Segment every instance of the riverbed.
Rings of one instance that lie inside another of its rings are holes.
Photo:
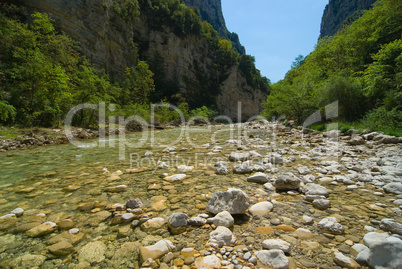
[[[386,232],[379,225],[382,219],[393,219],[400,224],[402,220],[400,194],[385,191],[383,187],[390,182],[401,183],[402,143],[387,143],[359,134],[321,133],[286,127],[278,123],[255,122],[247,124],[184,127],[136,133],[66,144],[46,146],[0,153],[0,216],[5,216],[20,207],[24,212],[0,219],[0,268],[133,268],[174,268],[196,268],[204,262],[202,258],[212,256],[217,258],[215,265],[203,264],[209,268],[256,268],[261,265],[261,260],[254,261],[258,251],[266,249],[263,242],[268,239],[282,239],[291,246],[285,253],[289,268],[340,268],[339,257],[334,253],[341,253],[353,262],[356,257],[352,247],[357,244],[364,244],[363,239],[368,232]],[[228,227],[236,239],[229,245],[216,247],[211,241],[211,233],[217,228],[209,219],[215,215],[206,210],[211,197],[217,191],[225,192],[229,188],[239,189],[249,197],[249,206],[263,202],[270,202],[274,207],[263,214],[255,214],[248,210],[241,214],[233,214],[235,224]],[[324,199],[330,201],[330,207],[320,209],[307,200],[303,188],[309,183],[316,183],[325,187],[329,193]],[[206,221],[201,225],[187,225],[179,232],[173,232],[168,218],[174,213],[184,213],[190,218],[198,216]],[[162,240],[168,240],[174,247],[159,257],[145,261],[141,248],[151,246]],[[275,180],[284,173],[292,173],[300,182],[300,188],[287,191],[275,191]],[[326,217],[335,217],[345,231],[337,234],[319,228],[318,223]],[[263,184],[246,180],[258,172],[267,175],[267,182]],[[129,199],[140,199],[142,206],[130,211],[126,203]],[[221,161],[227,163],[227,173],[217,173],[216,163]],[[248,154],[246,159],[229,161],[232,152]],[[37,231],[39,225],[48,225],[44,232]],[[245,171],[236,166],[248,161]],[[127,220],[121,216],[132,212],[133,217]],[[364,141],[351,143],[357,137],[362,137]],[[306,237],[299,232],[308,229]]]

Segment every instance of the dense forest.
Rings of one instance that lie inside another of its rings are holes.
[[[306,57],[298,56],[283,80],[272,86],[271,93],[264,105],[266,109],[263,115],[269,118],[283,116],[295,119],[301,125],[308,116],[318,110],[324,110],[325,106],[335,101],[339,102],[339,121],[373,130],[380,130],[390,133],[401,133],[402,129],[402,24],[402,2],[397,0],[381,0],[376,2],[374,8],[366,11],[360,18],[344,28],[332,37],[327,37],[319,40],[314,51]]]
[[[207,108],[208,100],[203,100],[189,105],[187,100],[177,91],[169,92],[159,88],[167,85],[155,85],[155,75],[151,70],[148,63],[140,59],[124,70],[124,77],[111,80],[104,70],[98,70],[81,54],[77,43],[68,36],[58,30],[54,22],[47,14],[33,13],[29,19],[22,15],[21,8],[13,5],[1,4],[0,9],[0,124],[19,124],[25,126],[43,126],[48,127],[59,126],[63,121],[70,108],[78,104],[103,102],[116,105],[117,109],[109,114],[126,116],[139,115],[150,121],[150,102],[171,103],[179,107],[186,117],[199,116],[210,118],[218,112],[214,107]],[[193,35],[206,39],[210,46],[217,70],[230,65],[237,65],[249,84],[268,91],[269,87],[268,79],[261,76],[259,71],[255,66],[253,57],[248,55],[240,55],[230,41],[220,37],[210,24],[201,20],[198,10],[184,5],[183,1],[153,0],[119,0],[113,2],[113,6],[105,6],[104,9],[111,9],[125,20],[139,21],[141,13],[150,13],[154,18],[155,27],[170,27],[177,36]],[[84,110],[73,120],[76,126],[90,126],[96,124],[96,116],[92,110]],[[170,109],[162,107],[156,113],[157,120],[163,122],[172,122],[178,120],[178,114]],[[141,50],[141,44],[132,43],[137,51]]]

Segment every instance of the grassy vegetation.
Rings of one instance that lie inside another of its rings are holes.
[[[402,137],[402,131],[390,129],[376,128],[371,128],[363,123],[361,122],[352,122],[354,123],[346,122],[338,122],[340,123],[326,124],[321,123],[317,124],[313,124],[309,126],[309,128],[322,132],[330,131],[335,129],[340,130],[341,134],[353,129],[361,133],[366,130],[371,131],[380,131],[384,133],[384,134],[391,135],[399,137]]]

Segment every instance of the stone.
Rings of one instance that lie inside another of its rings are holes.
[[[299,237],[297,238],[304,239],[309,239],[313,238],[313,234],[310,230],[302,228],[298,228],[295,232],[295,234]]]
[[[354,244],[350,249],[350,253],[356,257],[357,257],[357,255],[361,252],[365,250],[369,250],[370,249],[366,246],[362,244]]]
[[[188,218],[187,214],[181,213],[174,213],[172,214],[171,214],[168,220],[168,227],[169,227],[173,234],[179,234],[185,231],[185,230],[188,225],[188,221],[187,223]]]
[[[140,252],[141,260],[144,261],[148,260],[149,258],[154,259],[154,260],[159,259],[164,255],[170,252],[175,250],[175,247],[170,240],[161,240],[159,241],[153,245],[144,247],[143,245],[140,249]]]
[[[261,202],[256,204],[252,206],[251,206],[249,210],[252,215],[263,216],[268,214],[273,208],[273,204],[269,202]]]
[[[225,246],[229,246],[235,243],[236,241],[236,239],[233,234],[228,228],[221,226],[219,226],[213,231],[209,234],[210,242],[216,243],[220,246],[219,247]]]
[[[389,183],[382,187],[386,193],[398,194],[402,194],[402,183],[400,182],[391,182],[393,183]]]
[[[314,207],[321,210],[325,210],[329,208],[331,206],[331,202],[329,200],[325,199],[315,199],[312,203]]]
[[[225,175],[229,174],[230,171],[229,171],[228,167],[218,167],[216,170],[216,174],[221,175]]]
[[[356,136],[347,142],[349,143],[347,144],[354,146],[358,145],[362,145],[366,144],[366,143],[365,139],[361,136]]]
[[[370,232],[364,235],[366,236],[363,237],[363,241],[366,246],[371,247],[371,245],[382,242],[387,241],[387,239],[389,236],[389,234],[387,233]]]
[[[196,268],[209,268],[213,269],[217,268],[221,268],[221,260],[215,255],[211,255],[203,257],[199,257],[195,260],[195,264]]]
[[[174,175],[168,176],[163,179],[165,180],[173,182],[180,181],[181,181],[188,176],[185,174],[176,174]]]
[[[235,162],[239,161],[243,162],[249,160],[250,157],[250,153],[246,152],[231,152],[229,157],[229,161]]]
[[[289,225],[285,225],[281,224],[277,226],[276,225],[276,229],[281,230],[287,232],[295,232],[296,230],[295,228]]]
[[[51,222],[46,222],[42,224],[34,227],[26,232],[26,235],[30,237],[38,237],[51,233],[56,230],[57,226],[55,223]]]
[[[257,227],[256,230],[258,233],[263,235],[272,234],[274,231],[275,230],[270,227]]]
[[[177,169],[182,172],[188,172],[193,170],[195,168],[192,166],[181,165],[177,166]]]
[[[134,261],[136,264],[139,259],[139,251],[141,246],[139,242],[127,242],[122,245],[120,249],[117,250],[111,260],[111,265],[115,268],[121,268],[121,265],[128,261]]]
[[[14,214],[18,217],[22,216],[24,212],[24,209],[20,208],[17,208],[13,210],[9,213]]]
[[[264,269],[266,268],[272,269],[270,268],[279,269],[285,269],[289,268],[289,261],[282,250],[274,249],[272,250],[264,250],[258,251],[254,254],[256,254],[257,262],[259,267]]]
[[[52,253],[58,256],[63,256],[68,255],[74,252],[74,248],[72,244],[66,241],[61,241],[61,242],[54,244],[48,247],[48,250]]]
[[[46,256],[40,255],[32,255],[28,253],[16,258],[12,262],[12,266],[15,268],[41,268],[46,259]]]
[[[215,217],[211,219],[212,223],[216,226],[223,226],[229,228],[233,226],[234,224],[234,219],[231,214],[227,211],[223,211],[223,212],[218,213]]]
[[[310,225],[314,223],[314,219],[312,217],[305,215],[303,215],[301,219],[301,222],[306,225]]]
[[[118,230],[118,235],[119,239],[121,237],[129,237],[132,233],[133,229],[129,226],[123,226],[125,227],[120,227]]]
[[[317,225],[318,228],[330,233],[335,234],[343,234],[344,232],[344,227],[333,217],[329,217],[322,219]]]
[[[308,183],[303,189],[303,193],[306,195],[318,195],[328,197],[329,193],[327,189],[323,186],[313,183]]]
[[[264,240],[262,243],[263,248],[266,249],[270,250],[273,249],[278,249],[283,251],[284,252],[289,252],[291,248],[291,244],[281,239],[267,239],[269,240]]]
[[[356,268],[360,268],[360,265],[356,263],[353,259],[351,259],[340,252],[335,252],[334,255],[334,261],[339,265],[345,268],[349,268],[352,269]]]
[[[73,228],[75,224],[73,223],[75,222],[70,219],[64,219],[60,221],[57,224],[58,228],[62,230],[68,230]]]
[[[285,173],[278,175],[278,176],[274,184],[276,191],[287,191],[294,190],[298,191],[300,187],[301,180],[293,174],[291,173]]]
[[[401,143],[402,141],[399,137],[392,136],[388,135],[381,134],[374,137],[374,141],[377,141],[378,143],[387,144],[394,144]]]
[[[185,248],[181,250],[180,254],[186,258],[189,257],[194,257],[197,253],[197,251],[193,248]]]
[[[192,226],[202,226],[206,224],[207,222],[208,221],[204,218],[198,217],[193,217],[188,220],[188,224]]]
[[[100,241],[95,241],[87,244],[80,249],[78,253],[78,259],[80,263],[85,263],[94,264],[99,263],[105,260],[105,257],[106,247],[104,243]]]
[[[253,170],[253,165],[251,161],[247,161],[233,167],[233,172],[237,174],[244,174],[251,173]]]
[[[150,219],[146,221],[141,225],[141,229],[147,232],[154,230],[158,230],[164,227],[166,223],[167,223],[165,219],[161,218],[157,217],[159,218],[156,218]]]
[[[107,211],[101,211],[96,213],[92,215],[91,215],[88,221],[91,226],[96,226],[108,219],[112,214],[111,212]]]
[[[380,224],[380,228],[385,231],[390,232],[394,234],[402,235],[402,224],[397,222],[396,220],[392,219],[384,218],[386,219],[382,219]]]
[[[245,214],[249,206],[249,197],[242,191],[238,189],[229,188],[227,192],[222,192],[218,191],[213,193],[206,208],[207,211],[214,214],[217,214],[223,211],[227,211],[231,214]]]
[[[365,249],[358,253],[356,257],[356,261],[363,264],[367,264],[368,259],[370,252],[369,248]]]
[[[402,240],[397,241],[393,241],[391,242],[387,241],[376,243],[370,246],[369,256],[368,257],[367,262],[371,267],[380,269],[381,268],[398,269],[402,267]]]
[[[266,174],[261,172],[258,172],[253,175],[247,178],[247,181],[250,182],[256,183],[263,184],[267,183],[270,179],[270,176]]]

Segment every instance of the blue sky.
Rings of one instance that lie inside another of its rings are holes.
[[[241,42],[246,48],[246,53],[255,56],[257,68],[261,71],[261,73],[273,82],[283,79],[295,58],[301,54],[305,56],[311,52],[316,44],[319,36],[321,19],[323,12],[328,0],[222,0],[222,8],[228,30],[238,34]]]

